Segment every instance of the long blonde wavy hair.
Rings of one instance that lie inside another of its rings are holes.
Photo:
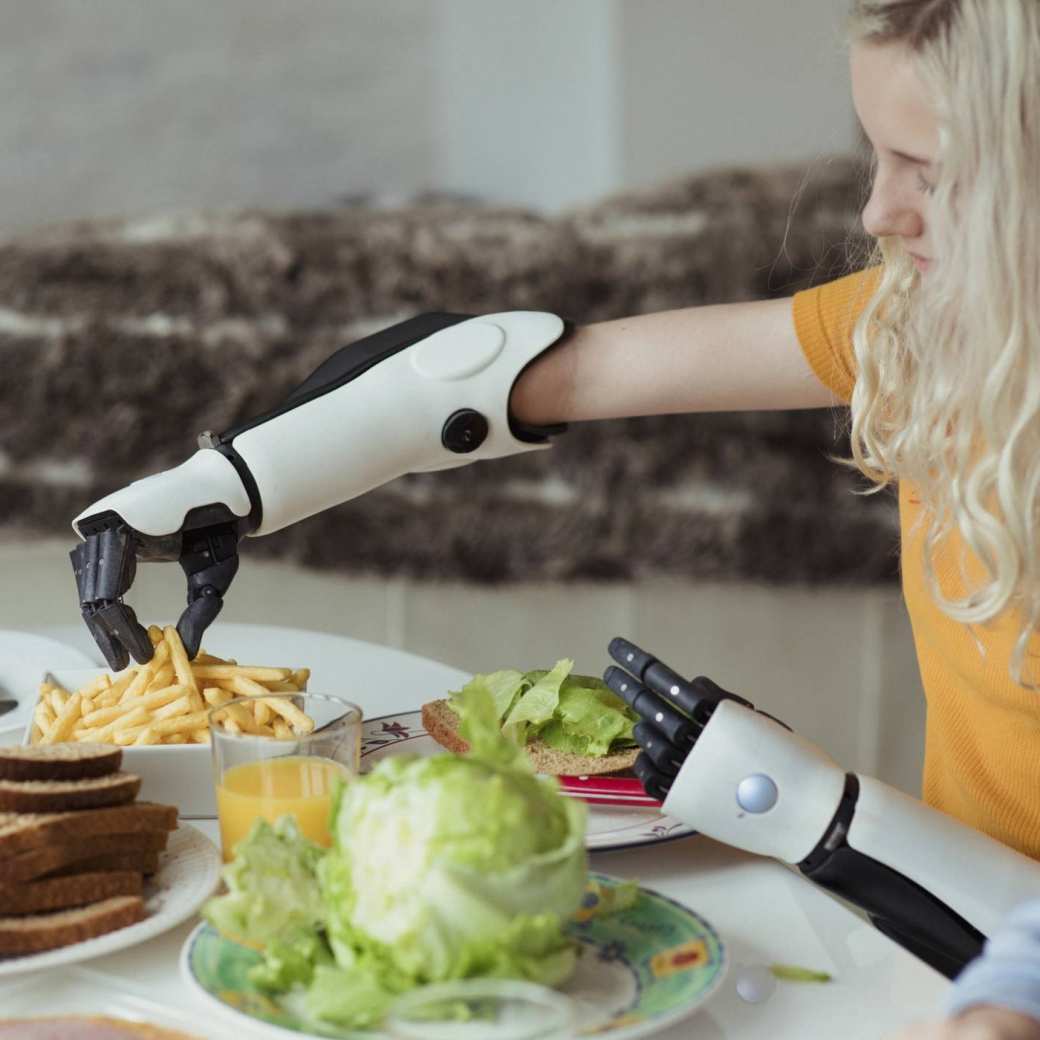
[[[1040,0],[854,0],[851,40],[905,46],[935,105],[940,129],[936,183],[930,211],[935,260],[926,278],[921,277],[897,239],[878,239],[873,260],[884,265],[880,284],[853,331],[858,374],[852,400],[852,451],[854,464],[879,488],[896,479],[915,484],[926,507],[925,568],[934,598],[948,615],[969,625],[985,623],[1009,608],[1019,612],[1022,627],[1008,667],[1016,681],[1036,686],[1022,677],[1026,648],[1040,618],[1040,257]],[[933,565],[936,549],[955,529],[982,565],[986,577],[955,599],[944,596]]]

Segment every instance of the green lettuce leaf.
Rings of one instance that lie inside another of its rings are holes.
[[[223,876],[229,890],[227,894],[210,900],[203,908],[202,916],[226,937],[252,945],[264,945],[280,936],[311,930],[323,920],[325,909],[316,873],[317,865],[327,851],[302,836],[293,817],[285,815],[273,825],[262,819],[257,820],[246,839],[236,846],[234,860],[224,868]]]
[[[264,947],[265,961],[250,971],[253,981],[299,1011],[315,1032],[376,1027],[398,995],[425,984],[477,976],[525,979],[552,986],[561,983],[575,970],[576,946],[563,927],[581,905],[587,877],[584,803],[562,797],[555,781],[535,775],[523,749],[503,734],[494,692],[506,703],[510,680],[471,683],[454,697],[470,753],[420,758],[396,754],[379,761],[373,771],[338,787],[333,798],[333,848],[327,852],[302,838],[292,819],[257,823],[225,872],[230,892],[206,905],[205,915],[224,935]]]
[[[598,757],[636,746],[633,734],[636,717],[634,712],[598,678],[570,674],[574,661],[562,658],[550,671],[536,670],[525,673],[512,670],[476,675],[462,690],[452,694],[449,703],[459,713],[467,691],[478,691],[491,697],[497,717],[504,733],[519,746],[536,738],[559,751]]]
[[[573,667],[573,660],[563,658],[548,672],[540,675],[527,690],[519,696],[502,725],[503,731],[521,745],[554,717],[558,706],[561,685]]]
[[[384,988],[377,977],[363,971],[342,969],[334,965],[322,965],[315,969],[313,980],[302,1003],[306,1018],[354,1029],[363,1029],[378,1026],[399,994]]]
[[[538,738],[551,747],[574,754],[601,757],[627,746],[634,746],[633,729],[635,720],[626,709],[626,705],[607,688],[599,690],[583,677],[569,677],[562,685],[554,717],[537,732]]]
[[[338,998],[331,968],[318,966],[308,996],[309,1013],[328,1016],[353,1029],[364,1024],[370,1003],[384,1007],[393,996],[423,984],[476,976],[526,979],[553,986],[565,980],[575,968],[575,946],[562,927],[581,902],[587,875],[584,841],[586,818],[584,804],[561,797],[555,782],[535,776],[523,750],[503,735],[491,692],[484,683],[471,683],[455,697],[462,714],[460,730],[471,747],[470,754],[419,758],[394,756],[381,760],[372,772],[342,787],[335,817],[334,848],[318,867],[328,941],[338,970],[353,980]]]
[[[495,715],[499,719],[504,719],[509,713],[519,697],[534,681],[519,671],[508,669],[486,674],[478,673],[460,690],[449,694],[449,704],[457,714],[461,714],[460,698],[468,691],[478,690],[490,697]]]
[[[491,696],[496,716],[500,719],[506,717],[517,699],[522,692],[529,684],[523,673],[515,670],[502,670],[481,677],[484,681]]]
[[[521,744],[513,740],[503,731],[493,698],[487,686],[472,682],[452,696],[451,704],[460,715],[459,734],[469,745],[468,760],[482,763],[489,766],[530,773],[532,768]]]
[[[263,951],[264,961],[250,969],[248,974],[251,981],[261,988],[270,991],[283,991],[298,986],[307,986],[311,983],[314,972],[319,965],[330,965],[334,962],[328,944],[316,928],[305,929],[301,927],[268,941]]]

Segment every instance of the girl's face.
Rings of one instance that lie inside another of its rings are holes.
[[[876,171],[871,194],[862,214],[863,229],[873,237],[897,237],[922,273],[935,261],[929,229],[929,203],[934,184],[939,141],[938,122],[926,91],[915,70],[908,50],[897,44],[856,43],[851,49],[851,75],[854,106],[863,128],[875,151]]]

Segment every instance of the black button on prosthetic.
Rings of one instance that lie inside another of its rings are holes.
[[[489,431],[488,421],[482,414],[472,409],[459,409],[446,420],[442,430],[442,445],[452,453],[465,454],[476,450],[485,441]]]

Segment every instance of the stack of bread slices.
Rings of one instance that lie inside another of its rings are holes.
[[[166,847],[170,831],[177,827],[177,807],[136,801],[141,779],[120,770],[122,751],[116,747],[80,743],[0,748],[0,956],[25,955],[62,947],[136,923],[144,917],[143,878],[158,871],[160,854]]]

